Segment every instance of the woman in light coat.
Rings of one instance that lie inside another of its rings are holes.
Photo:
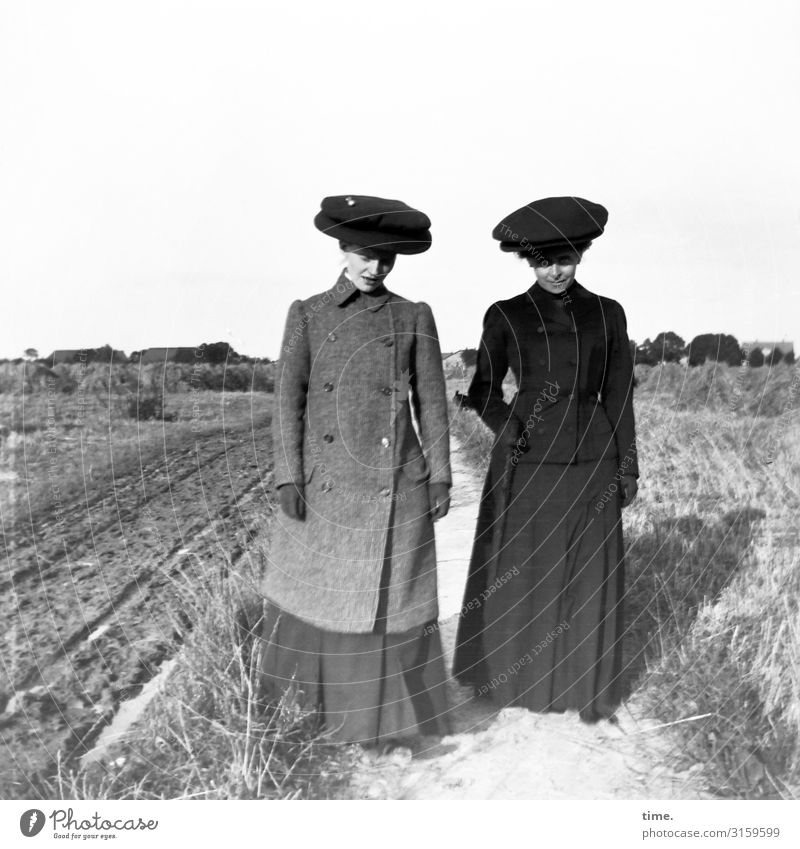
[[[331,289],[290,305],[276,383],[276,403],[273,427],[275,479],[280,504],[263,589],[267,600],[262,668],[265,689],[276,694],[290,687],[306,707],[320,707],[332,739],[369,744],[406,741],[447,732],[443,653],[436,623],[438,612],[433,521],[447,514],[451,481],[446,393],[436,328],[430,308],[390,292],[384,284],[398,254],[418,254],[430,246],[429,218],[399,201],[357,195],[325,198],[314,224],[340,242],[347,266]]]

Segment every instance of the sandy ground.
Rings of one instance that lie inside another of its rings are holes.
[[[454,733],[414,753],[405,748],[381,757],[365,752],[350,788],[355,798],[390,799],[695,799],[705,797],[691,770],[676,774],[663,764],[670,742],[664,731],[655,728],[656,722],[637,714],[635,695],[618,713],[619,724],[584,725],[573,711],[563,715],[533,713],[521,708],[502,709],[472,697],[471,691],[450,680],[449,691]],[[453,455],[454,495],[450,514],[437,525],[441,630],[448,669],[452,660],[458,612],[461,605],[482,483],[455,450]]]

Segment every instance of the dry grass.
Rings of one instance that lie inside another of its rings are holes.
[[[52,385],[58,393],[91,396],[107,396],[156,388],[165,393],[176,393],[202,390],[233,392],[242,391],[273,392],[275,364],[271,363],[212,364],[200,361],[190,363],[155,363],[144,365],[129,363],[89,363],[59,364],[52,368],[34,363],[0,363],[0,394],[34,394],[47,391]]]
[[[324,797],[333,793],[351,756],[350,749],[328,745],[318,731],[315,714],[299,711],[288,697],[275,705],[259,699],[256,673],[262,598],[258,590],[264,560],[247,553],[233,566],[228,558],[217,556],[212,563],[198,560],[195,570],[177,573],[164,597],[181,601],[171,613],[171,627],[161,630],[166,656],[176,659],[163,691],[150,703],[130,731],[95,763],[79,764],[74,758],[61,762],[55,775],[36,775],[25,792],[44,798],[271,798]],[[167,465],[184,451],[193,452],[197,440],[209,440],[224,451],[227,438],[269,420],[273,399],[266,393],[192,392],[166,396],[165,404],[174,416],[172,421],[140,422],[127,416],[126,408],[102,395],[85,396],[77,406],[75,397],[59,395],[54,399],[45,392],[23,397],[0,396],[0,404],[18,414],[2,446],[4,466],[18,475],[2,514],[26,518],[16,525],[38,525],[53,518],[54,498],[68,506],[112,493],[125,476],[142,474],[148,464]]]
[[[8,424],[10,433],[0,441],[0,473],[13,483],[0,491],[0,513],[27,524],[52,519],[56,506],[80,503],[112,490],[115,483],[155,462],[166,462],[180,450],[190,450],[197,440],[219,435],[221,442],[231,429],[253,426],[271,415],[272,395],[265,393],[226,393],[203,391],[164,396],[164,408],[170,413],[171,421],[139,421],[128,414],[127,400],[102,395],[72,396],[42,392],[27,396],[0,395],[0,418]]]
[[[248,560],[248,567],[241,560],[228,579],[222,578],[217,564],[210,566],[205,574],[196,573],[177,586],[185,601],[172,626],[183,648],[174,647],[177,660],[162,693],[156,696],[125,736],[107,750],[99,761],[78,768],[63,766],[53,780],[42,784],[41,793],[46,799],[256,799],[329,798],[344,780],[354,755],[351,749],[327,744],[319,732],[315,714],[300,711],[288,697],[276,704],[264,704],[259,698],[257,672],[262,601],[255,588],[262,567]]]
[[[628,586],[627,672],[636,702],[663,723],[704,716],[672,727],[676,761],[684,766],[699,764],[707,785],[721,795],[738,797],[799,796],[800,783],[800,547],[798,537],[800,450],[796,408],[798,373],[785,367],[773,383],[752,385],[734,369],[706,367],[685,372],[665,367],[640,376],[637,410],[642,476],[639,500],[625,512]],[[227,580],[211,563],[178,588],[186,603],[175,615],[175,630],[183,645],[165,691],[151,703],[138,725],[98,764],[79,769],[65,767],[40,792],[47,798],[270,798],[327,797],[335,793],[354,756],[350,749],[326,746],[312,716],[296,710],[291,702],[265,706],[259,702],[254,674],[259,642],[253,638],[262,605],[256,588],[261,565],[243,558]],[[452,410],[452,431],[477,469],[484,469],[492,437],[472,412]],[[466,391],[469,374],[450,375],[450,390]],[[156,423],[156,444],[160,451],[172,424]],[[187,407],[173,425],[186,426]],[[112,436],[101,450],[116,453]]]
[[[641,497],[626,514],[631,635],[644,647],[646,664],[638,683],[638,697],[650,712],[665,722],[700,714],[711,716],[680,726],[680,760],[702,763],[705,780],[719,794],[738,797],[797,796],[800,785],[800,672],[800,621],[796,599],[800,598],[800,546],[798,538],[800,437],[788,390],[784,399],[768,398],[773,409],[783,409],[778,417],[755,419],[729,410],[682,412],[655,401],[640,414],[639,436],[644,463]]]
[[[636,366],[636,396],[642,402],[659,402],[672,408],[695,413],[702,410],[723,410],[757,419],[781,415],[797,372],[795,367],[783,364],[753,368],[748,366],[734,367],[708,361],[702,366],[690,368],[669,362],[656,367]]]

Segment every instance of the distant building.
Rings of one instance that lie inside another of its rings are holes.
[[[56,349],[52,354],[45,358],[51,366],[76,364],[103,363],[114,363],[119,364],[128,362],[128,358],[123,351],[114,349],[107,345],[100,348],[68,349]]]
[[[149,348],[140,352],[140,362],[142,365],[171,363],[193,363],[198,359],[196,354],[197,349],[193,347],[175,347],[173,348]]]
[[[73,364],[79,362],[86,362],[88,358],[89,349],[74,350],[68,349],[57,349],[46,359],[50,361],[52,366],[64,364]]]
[[[443,355],[443,366],[446,368],[463,368],[463,359],[460,351],[447,355]]]
[[[781,342],[756,340],[749,342],[742,342],[741,347],[749,352],[757,348],[765,355],[770,353],[775,349],[779,350],[783,356],[790,353],[794,354],[793,342],[789,341],[779,341]]]

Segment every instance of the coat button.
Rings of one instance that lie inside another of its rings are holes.
[[[570,393],[569,395],[569,399],[572,400],[574,399],[574,393]]]
[[[577,360],[573,358],[568,360],[568,364],[572,366],[578,365],[577,364]]]
[[[543,333],[544,331],[544,327],[542,326],[537,327],[537,333]]]
[[[332,481],[328,480],[327,480],[323,482],[322,489],[323,492],[328,492],[332,490],[333,489],[333,485]]]
[[[542,358],[541,357],[538,361],[539,365],[544,365],[546,364],[546,360]]]
[[[328,382],[326,382],[323,387],[324,391],[327,392],[331,392],[334,388],[332,383]]]
[[[384,341],[384,345],[387,347],[392,347],[394,344],[394,340],[390,338],[389,338]]]
[[[383,497],[387,497],[391,495],[391,490],[387,488],[386,489],[382,489],[379,494]]]
[[[382,393],[387,396],[392,395],[393,391],[392,388],[387,386],[382,388]]]
[[[323,437],[323,441],[327,443],[332,443],[334,439],[333,435],[329,434],[325,434]]]
[[[335,342],[337,338],[336,334],[332,331],[328,336],[328,341],[333,342]]]
[[[390,444],[390,441],[388,437],[383,437],[381,440],[381,444],[383,448],[388,448]]]

